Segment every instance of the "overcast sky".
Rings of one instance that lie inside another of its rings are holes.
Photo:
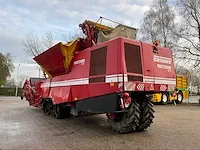
[[[150,3],[151,5],[152,0],[86,0],[0,0],[0,52],[10,52],[14,58],[14,62],[16,67],[20,62],[19,73],[21,75],[38,76],[38,70],[35,66],[35,64],[27,64],[28,57],[23,51],[21,42],[25,35],[29,33],[33,33],[39,36],[43,36],[48,29],[53,33],[54,41],[63,41],[63,34],[77,32],[79,29],[78,25],[87,19],[97,21],[100,16],[102,16],[134,27],[139,28],[145,11],[148,10]],[[16,68],[12,75],[14,78],[16,75]]]

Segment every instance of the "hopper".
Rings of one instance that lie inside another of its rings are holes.
[[[78,41],[79,40],[75,40],[71,42],[70,42],[67,44],[62,44],[61,42],[55,45],[39,55],[34,58],[35,61],[40,65],[43,70],[43,71],[47,73],[49,77],[60,75],[67,73],[69,69],[74,53],[79,49],[78,45],[80,45]]]

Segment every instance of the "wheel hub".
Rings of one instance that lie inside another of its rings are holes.
[[[168,96],[164,95],[163,94],[162,101],[166,103],[167,101],[167,97]]]
[[[181,94],[178,94],[178,101],[181,102],[182,98]]]

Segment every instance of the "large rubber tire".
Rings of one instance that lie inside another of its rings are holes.
[[[68,106],[58,105],[54,105],[54,117],[57,119],[69,118],[71,116],[70,113],[71,108]]]
[[[128,112],[126,112],[115,114],[117,115],[121,118],[117,120],[115,119],[109,119],[109,118],[108,116],[108,121],[113,130],[119,133],[129,133],[135,131],[137,127],[139,124],[139,117],[140,115],[139,104],[135,103],[137,102],[132,102],[132,103],[128,108]]]
[[[183,95],[182,91],[179,91],[177,95],[177,99],[176,102],[177,104],[181,104],[183,100]]]
[[[153,105],[150,100],[151,99],[146,98],[142,100],[141,100],[139,109],[140,109],[141,112],[140,115],[139,125],[136,130],[140,132],[141,131],[145,130],[146,128],[151,127],[149,126],[153,123],[154,113],[155,111],[153,109]]]
[[[48,113],[47,105],[47,101],[45,100],[43,100],[42,105],[42,109],[45,115],[46,114]]]
[[[51,116],[57,119],[61,119],[70,117],[70,112],[71,108],[67,106],[63,106],[62,104],[53,105],[53,103],[51,99],[47,100],[43,100],[42,106],[43,112],[47,115]]]
[[[166,93],[162,93],[161,100],[161,104],[166,105],[168,102],[169,101],[168,96]]]
[[[63,109],[61,106],[62,105],[53,105],[53,117],[57,119],[63,119],[64,118],[64,114]]]
[[[51,100],[44,100],[43,103],[43,112],[47,115],[52,116],[53,114],[53,104]]]

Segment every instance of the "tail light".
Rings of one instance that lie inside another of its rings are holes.
[[[131,98],[129,93],[122,93],[121,98],[121,108],[128,108],[131,103]]]

